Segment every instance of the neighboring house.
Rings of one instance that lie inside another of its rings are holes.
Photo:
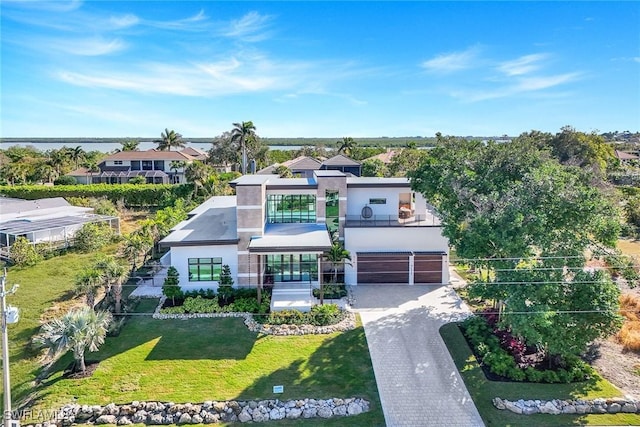
[[[283,163],[271,165],[258,171],[257,174],[265,175],[266,174],[275,174],[278,167],[283,166],[287,167],[292,173],[294,177],[313,177],[314,170],[319,170],[322,164],[319,160],[306,156],[298,156],[300,157],[283,162]]]
[[[331,265],[322,260],[322,256],[332,245],[331,233],[335,234],[351,254],[351,265],[345,266],[344,282],[351,285],[378,283],[393,284],[448,283],[448,240],[442,236],[440,223],[421,194],[413,192],[407,178],[369,178],[353,177],[340,171],[316,170],[310,178],[281,178],[276,175],[245,175],[232,182],[237,196],[213,197],[192,212],[189,219],[178,225],[159,245],[170,248],[170,264],[178,269],[181,286],[186,289],[216,288],[223,265],[229,264],[235,284],[242,286],[288,285],[318,286],[323,277],[330,277]]]
[[[93,214],[93,208],[73,206],[61,197],[30,200],[0,197],[0,256],[9,257],[11,247],[18,237],[24,237],[33,244],[47,243],[56,248],[72,246],[75,232],[81,228],[84,224],[92,222],[106,222],[119,233],[119,218]]]
[[[177,184],[186,182],[185,175],[186,166],[195,160],[206,157],[206,152],[193,148],[188,148],[182,151],[162,151],[154,149],[143,151],[121,151],[105,157],[99,165],[100,172],[88,172],[85,167],[67,174],[75,177],[79,183],[98,183],[121,184],[126,183],[131,179],[138,176],[144,177],[149,184]]]
[[[367,160],[371,160],[375,159],[379,160],[385,164],[387,165],[390,164],[394,156],[398,154],[401,150],[395,150],[387,149],[387,151],[365,159],[365,161]]]
[[[617,150],[614,150],[614,154],[615,156],[621,163],[626,164],[636,161],[640,160],[639,156],[633,153],[626,152]]]
[[[361,164],[341,154],[339,154],[322,162],[320,169],[323,170],[335,170],[343,172],[358,177],[361,175]]]

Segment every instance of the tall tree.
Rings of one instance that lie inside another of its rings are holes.
[[[82,270],[76,275],[75,282],[75,290],[76,294],[85,296],[86,305],[92,309],[95,305],[95,299],[98,292],[104,283],[104,277],[102,272],[98,269],[94,267],[86,268]]]
[[[103,279],[108,292],[113,296],[114,300],[116,314],[120,314],[121,310],[122,285],[128,278],[128,269],[113,256],[106,256],[99,259],[98,260],[95,265],[95,269],[99,270]]]
[[[193,184],[194,188],[194,197],[197,197],[198,189],[203,187],[209,175],[213,173],[212,169],[207,165],[199,161],[194,161],[188,165],[185,171],[185,177],[187,181]]]
[[[86,372],[85,353],[87,349],[92,352],[96,352],[104,342],[112,318],[110,313],[105,311],[96,312],[88,307],[83,307],[68,312],[63,316],[43,325],[40,334],[35,337],[35,342],[49,349],[49,355],[54,358],[71,349],[75,361],[74,371]]]
[[[121,147],[118,151],[138,151],[140,142],[135,140],[126,140],[128,141],[124,141],[120,142]]]
[[[76,146],[76,147],[69,149],[68,153],[69,157],[74,163],[76,169],[78,169],[81,160],[85,159],[86,154],[85,150],[80,146]]]
[[[440,213],[445,235],[459,256],[488,273],[469,287],[470,294],[490,300],[501,301],[505,308],[501,320],[502,325],[531,344],[546,348],[549,356],[560,360],[578,356],[590,340],[610,333],[618,327],[617,302],[617,289],[607,277],[599,275],[587,276],[583,272],[586,252],[614,246],[620,227],[618,210],[597,187],[591,186],[589,176],[576,167],[563,166],[550,156],[547,150],[540,150],[533,141],[517,141],[499,144],[440,137],[438,144],[415,171],[409,173],[413,189],[424,194]],[[577,325],[585,326],[585,315],[594,326],[587,331],[576,329]]]
[[[243,175],[247,173],[247,143],[256,139],[256,128],[252,121],[243,122],[237,123],[233,123],[233,128],[231,132],[231,141],[236,143],[240,146],[241,156],[242,173]]]
[[[162,151],[166,150],[171,151],[172,147],[178,148],[182,148],[186,145],[181,134],[177,133],[173,130],[169,130],[166,128],[164,132],[161,133],[161,139],[155,141],[158,145],[158,149]]]
[[[353,138],[349,137],[343,137],[342,141],[337,141],[336,144],[337,149],[338,147],[338,152],[339,154],[343,154],[347,156],[351,156],[353,151],[356,147],[357,143]]]

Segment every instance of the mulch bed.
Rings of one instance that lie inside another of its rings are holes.
[[[64,378],[73,379],[79,379],[91,377],[95,371],[98,367],[100,362],[98,361],[85,361],[86,370],[83,372],[73,372],[73,369],[76,363],[72,362],[65,370],[64,373]]]

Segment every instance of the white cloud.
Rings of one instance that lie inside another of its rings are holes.
[[[119,16],[114,16],[110,17],[108,22],[112,29],[117,29],[128,28],[133,26],[139,23],[140,19],[136,15],[130,14]]]
[[[98,56],[111,54],[125,49],[127,44],[120,39],[107,40],[100,38],[92,38],[94,39],[72,40],[49,40],[46,45],[48,49],[55,50],[74,55],[81,56]]]
[[[425,61],[420,65],[428,71],[447,73],[467,69],[476,66],[478,56],[480,51],[480,47],[474,46],[463,51],[437,55],[437,56],[429,60]]]
[[[273,17],[270,15],[262,15],[257,12],[253,11],[246,14],[239,19],[230,21],[228,29],[223,30],[222,34],[227,37],[242,39],[246,41],[259,41],[264,39],[268,36],[263,31],[270,23]]]
[[[499,65],[497,69],[508,76],[514,76],[528,74],[539,69],[542,65],[539,63],[550,56],[547,54],[531,54],[522,56],[514,60],[504,62]]]

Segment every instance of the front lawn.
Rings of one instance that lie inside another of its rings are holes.
[[[548,415],[544,414],[526,415],[519,415],[503,410],[496,409],[491,402],[494,397],[513,400],[524,399],[539,399],[543,400],[560,399],[592,399],[600,397],[620,397],[620,392],[607,381],[599,377],[589,382],[566,384],[547,384],[491,381],[487,380],[480,366],[479,366],[457,324],[452,323],[443,326],[439,331],[442,336],[483,420],[487,426],[531,426],[610,425],[640,425],[640,415],[634,414],[599,415]]]
[[[357,425],[368,426],[385,425],[363,328],[337,334],[288,337],[265,336],[250,332],[239,318],[208,318],[184,320],[157,320],[147,316],[134,316],[125,326],[117,338],[109,338],[99,353],[87,353],[87,359],[101,361],[91,377],[82,379],[68,379],[63,376],[63,370],[71,360],[68,356],[62,359],[39,389],[38,408],[54,408],[71,401],[83,404],[125,403],[135,400],[147,401],[200,402],[206,400],[315,398],[344,397],[363,397],[371,402],[371,412],[352,418],[337,420],[327,424],[327,420],[304,420],[292,425]],[[284,393],[273,395],[273,385],[284,385]]]

